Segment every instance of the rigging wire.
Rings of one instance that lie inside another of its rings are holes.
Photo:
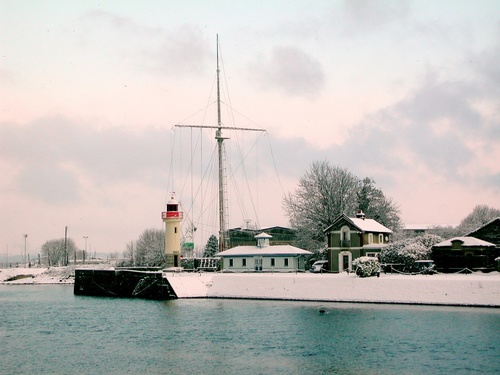
[[[278,171],[277,166],[276,168],[276,163],[273,150],[271,145],[270,138],[269,136],[267,137],[270,151],[274,169],[282,192],[283,198],[286,194],[282,184]],[[267,132],[266,133],[267,135]]]
[[[174,142],[179,141],[179,178],[182,188],[180,194],[181,199],[189,184],[191,198],[190,207],[184,213],[194,242],[194,235],[193,228],[200,227],[199,235],[204,239],[206,228],[212,235],[215,231],[209,228],[218,228],[217,220],[218,192],[218,185],[210,183],[217,174],[217,166],[215,161],[218,147],[214,148],[207,163],[204,153],[204,129],[200,126],[200,132],[195,137],[191,127],[190,138],[190,150],[189,165],[186,171],[183,147],[182,131],[178,135],[174,130],[171,150],[170,173],[168,179],[173,191],[174,181]],[[224,62],[221,55],[221,63],[225,85],[222,85],[222,91],[228,103],[221,100],[228,115],[227,118],[234,127],[236,122],[235,113],[262,130],[262,134],[257,137],[248,150],[244,150],[244,134],[232,133],[235,138],[236,153],[240,159],[233,170],[230,161],[233,141],[229,145],[229,154],[224,143],[223,152],[226,162],[226,168],[230,171],[226,179],[235,185],[234,193],[244,220],[248,219],[248,214],[245,204],[245,186],[249,193],[249,200],[255,216],[257,227],[260,228],[258,211],[259,191],[259,143],[264,134],[268,136],[268,142],[274,168],[283,196],[285,195],[282,183],[277,170],[275,157],[271,145],[269,134],[253,121],[232,107],[231,98],[228,91],[228,82],[225,73]],[[250,155],[256,151],[256,192],[250,188],[250,183],[247,165]],[[208,109],[218,102],[211,101],[214,92],[217,79],[216,74],[212,83],[212,88],[205,107],[185,119],[181,123],[203,112],[203,125],[208,117]],[[199,184],[194,175],[197,175],[195,154],[200,151],[199,166]],[[241,184],[242,189],[236,189],[236,174],[240,170],[242,178]],[[258,200],[254,200],[255,193]],[[230,196],[226,194],[226,200]]]

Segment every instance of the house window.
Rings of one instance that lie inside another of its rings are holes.
[[[244,257],[242,260],[242,267],[246,267],[246,260]]]
[[[368,236],[368,243],[371,244],[373,243],[373,233],[369,233]]]
[[[379,234],[379,243],[383,243],[384,242],[383,235],[384,234]]]
[[[233,259],[229,259],[229,267],[233,267]]]
[[[275,258],[271,258],[271,267],[274,267],[275,265]]]
[[[284,261],[284,267],[288,267],[289,266],[289,262],[288,258],[285,258]]]
[[[348,226],[343,226],[341,229],[341,247],[350,247],[350,230]]]
[[[177,233],[177,227],[174,227],[174,233]]]

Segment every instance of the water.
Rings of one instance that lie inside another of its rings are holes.
[[[155,301],[74,296],[72,286],[0,286],[0,374],[259,374],[453,374],[498,373],[500,352],[500,309],[377,305],[205,299],[187,300]]]

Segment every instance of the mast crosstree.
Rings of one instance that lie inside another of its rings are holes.
[[[219,251],[223,251],[228,248],[229,242],[227,223],[227,188],[225,172],[225,168],[223,154],[223,144],[224,140],[229,138],[223,136],[222,129],[231,130],[254,131],[266,132],[264,129],[255,128],[231,127],[223,126],[221,115],[220,85],[219,48],[218,34],[217,36],[217,116],[218,122],[217,126],[213,125],[195,125],[177,124],[175,127],[216,129],[215,138],[217,140],[218,154],[218,185],[219,219]]]

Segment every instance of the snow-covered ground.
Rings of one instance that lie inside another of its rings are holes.
[[[0,284],[74,284],[74,272],[75,268],[86,268],[80,265],[77,267],[72,266],[64,267],[60,267],[40,268],[36,267],[28,268],[12,268],[0,269]],[[103,265],[88,265],[87,268],[93,268],[108,269],[111,267],[107,264]],[[16,278],[15,280],[7,281],[12,278]]]
[[[204,273],[198,274],[176,273],[167,273],[166,276],[179,298],[209,297],[298,300],[352,302],[402,303],[411,304],[459,305],[472,306],[493,306],[500,307],[500,273],[494,272],[489,274],[475,273],[467,275],[461,274],[415,275],[381,274],[380,277],[360,278],[353,274],[312,274],[308,273],[288,274],[244,274]]]
[[[500,272],[487,273],[419,275],[382,274],[378,277],[360,278],[353,274],[333,274],[287,273],[263,274],[165,272],[165,275],[179,298],[237,298],[320,301],[392,303],[445,305],[488,306],[500,307]],[[53,267],[49,268],[20,268],[0,269],[0,284],[70,284],[74,282],[74,267]],[[21,274],[30,276],[11,281],[5,281]],[[89,268],[110,268],[109,265],[94,266]]]

